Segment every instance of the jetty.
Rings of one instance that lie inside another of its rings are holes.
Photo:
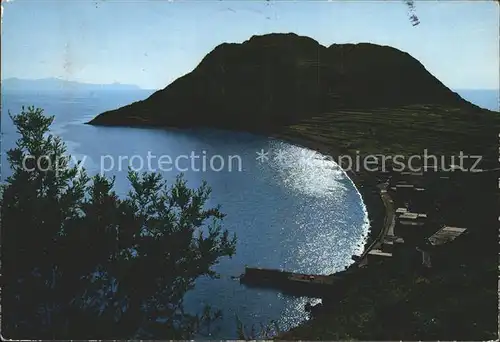
[[[333,287],[339,289],[346,285],[344,280],[346,276],[355,272],[358,267],[361,267],[367,263],[368,255],[377,256],[392,256],[392,253],[387,253],[381,249],[384,244],[392,243],[392,241],[386,241],[386,235],[395,238],[394,234],[395,216],[393,202],[387,191],[387,182],[377,185],[381,199],[384,204],[386,210],[386,214],[383,226],[372,242],[365,250],[361,256],[352,256],[355,263],[345,270],[330,275],[308,274],[285,271],[276,269],[272,269],[253,267],[245,267],[245,272],[240,277],[240,283],[250,287],[269,288],[276,289],[289,294],[318,298],[327,295],[331,295]]]
[[[240,283],[250,287],[271,288],[278,289],[286,293],[297,295],[313,297],[319,297],[331,291],[332,287],[342,276],[342,272],[331,275],[306,274],[293,272],[284,271],[277,269],[271,269],[252,267],[245,267],[245,273],[240,278]]]

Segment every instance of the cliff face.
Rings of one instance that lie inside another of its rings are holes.
[[[438,104],[469,105],[430,74],[418,61],[407,54],[391,47],[368,44],[335,44],[325,48],[313,39],[292,34],[270,34],[262,36],[255,36],[241,44],[222,44],[209,53],[192,72],[178,79],[162,90],[158,91],[145,100],[114,110],[103,113],[92,120],[89,124],[104,125],[142,125],[186,127],[199,125],[248,130],[268,130],[339,108],[368,108],[387,107],[411,104]]]

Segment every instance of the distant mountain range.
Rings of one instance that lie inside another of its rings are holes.
[[[8,78],[1,81],[1,87],[2,91],[51,91],[72,90],[76,90],[80,91],[84,90],[88,91],[107,90],[138,90],[142,89],[136,85],[115,83],[111,84],[96,84],[82,83],[73,81],[69,81],[56,78],[30,79]]]

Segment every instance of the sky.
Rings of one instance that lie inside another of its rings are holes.
[[[206,54],[222,42],[242,42],[255,35],[277,32],[291,32],[312,37],[325,46],[332,44],[366,42],[392,46],[409,53],[416,58],[435,76],[451,89],[499,89],[499,5],[491,1],[416,1],[415,11],[421,23],[414,27],[409,19],[408,8],[403,1],[315,1],[311,0],[295,1],[274,0],[268,1],[244,0],[201,1],[187,0],[168,1],[152,0],[12,0],[3,4],[1,64],[2,79],[13,77],[35,79],[51,77],[90,83],[114,83],[135,84],[145,89],[163,88],[177,78],[193,70]]]

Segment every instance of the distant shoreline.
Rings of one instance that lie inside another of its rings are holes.
[[[134,84],[124,84],[116,82],[114,83],[105,83],[101,84],[97,83],[89,83],[76,81],[72,81],[53,77],[49,78],[30,79],[17,78],[14,77],[10,78],[1,79],[1,88],[2,92],[16,92],[20,91],[31,92],[63,91],[63,90],[80,91],[98,91],[102,90],[123,91],[132,91],[151,90],[149,89],[144,89]],[[153,92],[158,90],[151,89],[152,93]]]

